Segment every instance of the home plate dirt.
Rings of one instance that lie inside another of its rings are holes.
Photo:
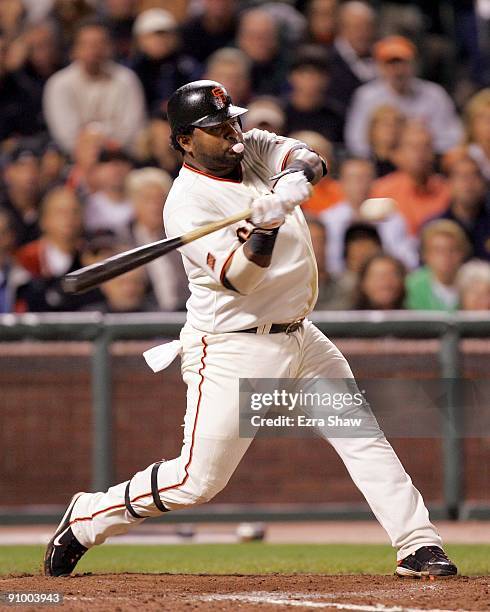
[[[248,611],[315,610],[357,610],[363,612],[479,611],[490,610],[490,577],[460,577],[453,579],[430,581],[405,580],[390,576],[255,575],[230,575],[226,576],[157,574],[107,574],[93,575],[87,574],[64,578],[49,578],[25,575],[0,579],[0,593],[25,591],[32,592],[61,592],[64,596],[63,610],[89,611],[98,610],[123,612],[139,608],[148,611],[166,611],[177,612],[199,610],[208,612],[244,610]],[[46,605],[38,607],[23,607],[22,610],[46,610]]]

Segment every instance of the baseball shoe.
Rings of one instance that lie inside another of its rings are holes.
[[[77,500],[84,493],[80,492],[73,496],[61,521],[47,547],[44,558],[44,574],[48,576],[60,577],[61,576],[68,576],[73,570],[80,559],[88,549],[79,543],[74,535],[70,526],[70,520],[73,508]]]
[[[405,577],[422,578],[427,577],[431,578],[436,577],[448,577],[457,575],[457,568],[440,547],[434,546],[423,546],[414,553],[399,561],[395,573],[398,577]]]

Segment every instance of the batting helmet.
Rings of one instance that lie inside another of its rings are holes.
[[[199,80],[187,84],[176,90],[169,100],[167,108],[167,114],[174,140],[178,134],[184,134],[189,127],[198,127],[202,128],[215,126],[246,113],[247,109],[233,105],[231,99],[226,90],[219,82],[208,80]]]

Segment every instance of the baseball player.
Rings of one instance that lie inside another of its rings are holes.
[[[307,318],[317,299],[317,269],[308,229],[299,205],[310,195],[311,187],[327,172],[324,160],[300,142],[255,129],[242,134],[240,118],[247,110],[234,105],[223,86],[214,81],[196,81],[179,88],[169,100],[168,113],[174,147],[183,154],[183,166],[168,196],[163,214],[167,236],[178,235],[251,207],[251,221],[236,224],[180,248],[191,291],[186,324],[178,341],[156,349],[154,369],[161,369],[180,351],[183,378],[188,389],[181,456],[169,461],[160,460],[105,492],[75,494],[46,550],[45,574],[55,576],[69,575],[85,551],[114,535],[124,533],[147,518],[206,502],[224,488],[253,439],[239,437],[238,400],[239,378],[310,378],[349,379],[354,377],[344,356]],[[441,538],[431,522],[422,498],[384,436],[330,438],[323,432],[343,461],[352,478],[397,549],[398,576],[455,576],[457,569],[441,549]]]

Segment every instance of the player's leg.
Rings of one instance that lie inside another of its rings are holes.
[[[397,550],[397,557],[399,561],[408,557],[424,547],[440,548],[442,544],[439,534],[430,521],[428,512],[421,495],[406,472],[393,449],[380,430],[370,432],[369,437],[355,437],[330,438],[327,429],[320,432],[332,445],[343,461],[351,477],[366,499],[376,517],[387,532],[393,545]],[[348,379],[354,377],[346,360],[334,344],[330,341],[311,323],[307,323],[302,334],[303,358],[297,377],[304,378]],[[439,559],[439,566],[446,563]]]
[[[60,527],[57,533],[67,529],[84,550],[101,543],[109,536],[124,533],[146,518],[161,515],[162,511],[175,510],[208,501],[225,486],[251,442],[251,438],[240,438],[238,432],[238,378],[243,377],[254,378],[263,377],[290,376],[294,356],[291,351],[298,351],[297,341],[285,334],[270,336],[239,334],[200,335],[185,330],[181,336],[184,348],[182,363],[183,376],[188,388],[184,433],[184,442],[180,456],[173,460],[154,464],[137,474],[129,481],[116,485],[105,492],[81,495],[75,502],[67,519]]]

